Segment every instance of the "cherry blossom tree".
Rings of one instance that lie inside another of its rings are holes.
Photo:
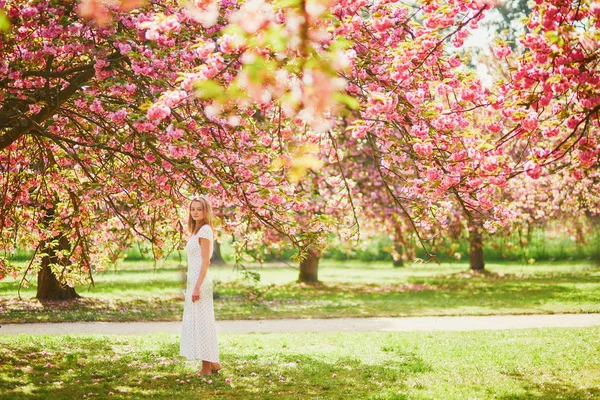
[[[284,42],[275,53],[269,51],[273,43],[253,39],[270,36],[263,33],[273,30],[273,21],[263,20],[262,27],[248,26],[232,30],[251,42],[243,55],[255,61],[257,49],[263,66],[273,61],[271,73],[257,79],[262,84],[267,83],[268,94],[258,89],[250,100],[264,106],[266,99],[288,111],[301,109],[299,122],[316,131],[329,129],[344,151],[358,151],[357,157],[369,160],[385,191],[416,231],[448,226],[458,207],[464,212],[472,240],[471,251],[475,270],[483,268],[481,230],[493,231],[507,222],[512,213],[496,199],[508,180],[525,172],[533,179],[540,175],[542,166],[536,162],[552,153],[558,156],[547,160],[548,165],[560,166],[566,153],[572,154],[574,131],[569,131],[558,140],[532,148],[530,138],[541,132],[553,137],[557,127],[582,127],[588,134],[597,117],[595,86],[597,79],[591,72],[583,74],[584,83],[593,85],[576,87],[585,91],[579,95],[584,115],[577,126],[570,114],[580,112],[568,100],[573,93],[564,85],[558,85],[559,95],[549,99],[547,90],[529,90],[537,81],[530,75],[545,77],[532,54],[547,51],[553,46],[539,47],[541,35],[546,43],[556,43],[573,56],[579,67],[571,70],[571,75],[580,70],[594,71],[597,16],[596,2],[577,2],[578,8],[563,7],[565,26],[554,33],[557,8],[553,2],[538,2],[532,13],[531,29],[539,24],[536,19],[543,19],[544,32],[526,33],[523,42],[527,50],[519,62],[519,73],[492,92],[485,89],[476,77],[465,70],[459,57],[446,51],[447,46],[460,47],[471,28],[476,27],[490,3],[431,3],[407,6],[385,2],[342,2],[330,6],[333,19],[341,23],[330,26],[317,18],[324,10],[310,2],[296,2],[286,21],[294,21],[306,35],[296,42],[304,46],[287,46],[294,41]],[[344,124],[335,124],[339,109],[334,102],[322,100],[335,97],[342,86],[332,86],[326,81],[334,81],[328,68],[305,70],[304,58],[290,57],[290,53],[302,56],[309,54],[321,61],[331,61],[330,53],[339,52],[339,36],[354,43],[340,58],[345,61],[337,73],[346,80],[345,91],[354,98],[340,97],[340,102],[355,110],[343,117]],[[226,115],[231,104],[248,101],[248,96],[238,95],[239,82],[248,89],[247,81],[253,64],[249,63],[247,69],[242,69],[236,84],[219,87],[230,96],[218,104]],[[588,167],[597,159],[597,141],[586,138],[579,144],[585,149],[573,154]],[[554,107],[548,117],[559,117],[543,131],[534,113],[526,110],[532,105],[537,107],[546,103]],[[295,98],[287,81],[274,79],[283,69],[302,82]],[[496,57],[507,57],[512,51],[505,45],[495,48]],[[321,82],[318,102],[313,98],[315,77]],[[578,36],[566,24],[575,19]],[[265,2],[251,2],[256,7],[268,6]],[[284,38],[294,37],[286,26]],[[550,63],[540,67],[553,71],[554,65]],[[551,55],[562,62],[557,52]],[[350,167],[349,172],[364,171]],[[553,72],[555,81],[561,72]],[[585,50],[590,57],[580,57]]]
[[[513,160],[510,170],[513,181],[502,192],[499,200],[508,204],[517,226],[544,225],[553,220],[577,219],[579,214],[594,218],[598,213],[594,193],[598,193],[598,159],[600,152],[599,126],[600,94],[599,57],[600,41],[600,4],[595,1],[576,1],[572,2],[536,1],[525,26],[527,30],[517,43],[497,43],[492,50],[497,61],[487,63],[496,78],[489,110],[496,110],[496,121],[488,126],[500,137],[493,140],[494,146],[505,146]]]
[[[359,180],[367,185],[366,190],[377,206],[387,207],[389,216],[399,214],[409,222],[424,247],[427,238],[452,226],[458,215],[470,221],[481,221],[477,224],[469,224],[472,238],[478,239],[484,221],[490,227],[504,225],[508,218],[506,207],[491,200],[509,176],[510,158],[503,147],[493,148],[489,143],[491,136],[485,122],[494,118],[478,110],[487,108],[489,93],[474,75],[468,71],[454,49],[461,47],[470,29],[476,27],[487,7],[476,4],[456,4],[442,12],[437,2],[419,8],[402,9],[394,4],[380,3],[369,10],[374,15],[385,15],[386,24],[375,18],[360,24],[351,32],[359,43],[358,37],[369,37],[368,46],[357,46],[356,64],[363,67],[348,75],[350,91],[361,103],[360,115],[353,121],[352,129],[345,137],[346,148],[359,149],[370,161],[370,168],[352,168],[358,174],[368,175]],[[474,268],[484,268],[481,259]]]
[[[107,247],[129,245],[126,239],[136,236],[150,241],[155,258],[181,242],[183,205],[195,192],[211,196],[216,206],[233,210],[234,217],[227,228],[243,233],[245,226],[255,220],[285,236],[289,231],[288,215],[306,206],[294,197],[287,171],[309,169],[297,163],[292,142],[270,128],[273,116],[261,117],[261,108],[247,106],[237,117],[217,118],[210,103],[195,95],[194,82],[200,77],[230,79],[229,69],[239,66],[238,55],[231,53],[226,38],[218,42],[212,36],[221,26],[206,28],[185,11],[167,2],[154,2],[135,14],[117,10],[119,3],[91,2],[106,12],[104,19],[88,20],[77,14],[89,11],[90,3],[64,2],[39,1],[35,3],[1,2],[10,22],[11,26],[2,38],[2,108],[0,112],[0,142],[4,207],[0,215],[1,247],[6,256],[17,246],[36,248],[36,255],[26,269],[22,283],[27,284],[29,275],[38,274],[38,289],[38,298],[74,297],[74,291],[65,289],[86,278],[93,281],[93,272],[109,262]],[[21,273],[3,256],[0,264],[0,275]]]
[[[365,204],[353,203],[359,181],[367,182],[361,190],[377,189],[370,199],[389,199],[390,209],[401,215],[424,245],[424,233],[449,227],[459,208],[467,217],[472,238],[505,225],[511,215],[499,195],[508,180],[523,173],[532,178],[566,169],[578,179],[595,176],[598,158],[598,2],[578,0],[573,8],[557,1],[537,0],[513,72],[491,92],[450,49],[460,48],[492,2],[432,1],[410,4],[384,1],[304,0],[284,2],[195,0],[182,7],[175,1],[94,0],[28,3],[0,0],[11,27],[2,35],[0,141],[4,206],[0,215],[1,246],[6,255],[18,244],[39,249],[27,271],[56,276],[57,287],[73,284],[105,261],[111,238],[141,236],[151,242],[155,257],[181,241],[180,211],[185,199],[198,192],[211,196],[217,206],[233,212],[222,220],[242,238],[234,252],[275,235],[288,238],[300,251],[300,260],[324,248],[324,235],[339,218],[347,218]],[[327,157],[331,159],[322,174],[300,191],[298,184]],[[494,50],[512,72],[511,48],[501,44]],[[328,218],[340,192],[348,196],[338,218]],[[315,187],[322,191],[333,182],[324,203],[313,207]],[[4,257],[0,262],[0,276],[18,271]]]
[[[590,229],[585,228],[600,216],[598,197],[599,190],[597,172],[589,173],[583,180],[577,180],[570,171],[563,170],[553,174],[547,174],[537,179],[533,179],[525,175],[521,175],[510,181],[504,193],[505,199],[514,215],[512,232],[518,232],[519,242],[526,260],[530,259],[525,254],[534,229],[550,229],[563,235],[573,237],[575,243],[583,244],[587,241],[586,234]]]
[[[597,168],[600,151],[599,127],[600,91],[599,63],[600,59],[600,4],[596,1],[584,1],[571,2],[537,1],[527,23],[529,31],[523,36],[519,53],[512,58],[510,49],[503,44],[495,48],[495,55],[506,60],[507,70],[512,71],[508,79],[499,82],[492,106],[502,110],[504,130],[500,143],[511,143],[520,158],[527,160],[523,170],[534,180],[545,174],[552,174],[565,169],[572,172],[576,179],[581,180],[589,174],[594,175]]]

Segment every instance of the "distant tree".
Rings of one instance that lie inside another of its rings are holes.
[[[518,46],[518,41],[527,28],[521,21],[530,16],[532,9],[529,4],[529,0],[506,0],[498,3],[494,7],[488,14],[485,24],[498,33],[505,39],[514,52]]]

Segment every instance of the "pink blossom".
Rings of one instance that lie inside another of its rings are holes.
[[[579,118],[575,116],[571,116],[567,121],[567,127],[572,130],[576,128],[580,123],[581,122],[580,118]]]
[[[412,104],[416,106],[421,104],[424,102],[425,94],[424,90],[422,89],[416,89],[418,90],[412,92],[408,92],[406,95],[406,99]]]
[[[413,134],[421,139],[426,139],[429,135],[429,129],[425,124],[421,123],[412,126],[411,130]]]
[[[542,19],[542,24],[545,30],[550,31],[555,30],[558,25],[559,18],[557,18],[558,10],[555,6],[549,5],[546,10]]]
[[[36,104],[30,104],[29,107],[30,112],[33,114],[38,114],[42,109],[42,107],[40,105]]]
[[[496,121],[487,125],[487,129],[494,133],[497,133],[503,130],[503,125],[500,121]]]
[[[136,85],[132,83],[129,83],[125,85],[125,89],[126,91],[129,95],[133,95],[136,93],[137,87]]]
[[[542,131],[542,135],[546,138],[551,138],[557,136],[559,133],[559,129],[557,128],[544,128]]]
[[[173,125],[169,125],[166,130],[167,137],[171,140],[178,139],[182,137],[184,132],[183,130],[178,128],[174,128]]]
[[[480,186],[483,182],[483,179],[479,177],[474,177],[469,179],[468,178],[467,184],[472,188],[476,188]]]
[[[166,118],[171,114],[171,110],[167,105],[163,104],[154,104],[148,109],[147,113],[147,117],[150,121],[151,120],[161,121]]]
[[[239,116],[235,115],[232,115],[227,118],[227,124],[233,127],[235,127],[239,126],[241,122],[241,118]]]
[[[25,50],[22,52],[22,56],[21,58],[26,61],[30,61],[35,58],[35,53],[31,51],[27,50]]]
[[[145,38],[148,40],[153,41],[157,41],[160,37],[160,32],[159,34],[158,30],[152,29],[148,29],[145,34]]]
[[[193,0],[185,3],[186,14],[201,24],[206,28],[210,28],[216,24],[219,16],[219,1],[215,0]]]
[[[439,170],[435,168],[429,168],[426,172],[427,177],[429,181],[436,181],[441,178],[440,177],[441,175]]]
[[[526,131],[531,132],[535,131],[537,128],[539,123],[537,114],[535,113],[529,113],[526,118],[523,119],[521,123],[522,126]]]
[[[173,108],[179,103],[187,97],[187,92],[181,90],[178,90],[174,91],[169,91],[164,93],[164,100],[163,100],[165,105],[170,108]]]
[[[493,204],[487,196],[483,196],[478,199],[480,207],[485,211],[490,210],[492,207],[493,209]]]
[[[579,36],[579,40],[583,48],[591,52],[595,51],[599,46],[598,40],[593,36],[592,35],[588,35],[584,32],[582,32]]]
[[[394,26],[394,21],[390,18],[385,17],[383,18],[373,18],[373,26],[376,31],[382,32]]]
[[[503,46],[499,46],[495,47],[492,49],[495,56],[499,58],[504,58],[509,56],[513,52],[512,51],[509,46],[504,45]]]
[[[445,84],[439,84],[436,89],[439,95],[443,96],[447,94],[452,91],[452,89],[449,85]]]
[[[263,0],[247,0],[239,10],[230,15],[229,20],[232,23],[238,25],[248,33],[253,34],[267,25],[272,20],[275,18],[272,6]]]
[[[538,179],[541,175],[542,171],[542,167],[538,164],[530,160],[524,165],[524,169],[528,176],[532,178],[533,179]]]
[[[211,64],[209,65],[204,66],[201,70],[202,74],[207,78],[210,79],[217,75],[218,71],[219,72],[215,65],[214,65],[212,60],[209,57],[206,62]]]
[[[161,21],[158,27],[160,31],[164,32],[168,32],[177,31],[180,29],[180,25],[178,20],[176,16],[172,15],[162,20],[164,21]]]
[[[284,203],[284,198],[278,195],[272,195],[269,200],[271,203],[279,205]]]
[[[184,148],[174,145],[170,145],[168,148],[170,155],[174,158],[178,159],[184,157],[186,153]]]
[[[535,147],[533,149],[532,147],[531,154],[532,154],[538,159],[542,159],[546,157],[548,155],[549,151],[549,150],[545,148]]]
[[[113,122],[118,123],[125,121],[128,115],[127,111],[123,108],[112,114],[111,113],[110,118]]]
[[[110,64],[107,60],[103,59],[96,59],[94,65],[94,69],[97,71],[99,71],[104,68],[109,66]]]
[[[491,221],[487,220],[489,221],[485,221],[483,226],[486,231],[490,233],[493,233],[497,231],[497,223],[495,223]]]
[[[596,153],[592,151],[578,151],[578,156],[580,164],[584,167],[587,168],[591,167],[596,161],[597,157]]]
[[[496,157],[492,156],[486,158],[482,165],[483,169],[488,172],[493,172],[497,170],[498,168],[498,161]]]
[[[457,35],[455,35],[451,37],[450,41],[454,46],[458,48],[463,46],[464,42],[464,38],[461,37]]]
[[[460,56],[454,55],[448,59],[449,64],[452,68],[456,68],[460,66],[461,64]]]
[[[489,178],[490,182],[491,183],[497,186],[502,187],[506,184],[507,180],[505,176],[503,175],[496,175],[498,176],[493,176]]]
[[[156,125],[148,121],[135,121],[134,126],[138,131],[143,132],[150,132],[154,130],[156,126]]]
[[[237,38],[230,35],[223,35],[220,41],[219,49],[222,53],[227,54],[232,54],[238,52],[240,49],[240,45],[238,42],[241,38]]]
[[[427,142],[422,142],[424,143],[417,143],[413,145],[413,149],[422,157],[426,157],[432,154],[433,148],[432,144]]]
[[[216,47],[215,43],[211,41],[208,41],[196,49],[196,51],[199,57],[204,60],[211,54],[212,54]]]
[[[21,11],[21,16],[25,19],[29,19],[33,17],[38,14],[38,10],[36,7],[30,6],[25,6]]]
[[[150,163],[154,163],[156,160],[156,158],[154,154],[150,152],[149,152],[144,155],[145,160],[149,162]]]
[[[125,54],[131,51],[132,49],[130,45],[126,43],[120,43],[122,42],[118,43],[117,42],[117,47],[118,47],[121,54]]]
[[[100,113],[104,111],[102,104],[98,99],[94,99],[94,100],[91,106],[90,105],[90,110],[94,112]]]

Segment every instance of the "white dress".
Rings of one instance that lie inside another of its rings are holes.
[[[180,348],[180,355],[190,360],[197,359],[212,362],[219,362],[219,353],[213,303],[213,284],[212,279],[208,270],[200,289],[200,301],[192,302],[192,292],[199,276],[202,263],[202,255],[199,238],[210,239],[210,257],[213,252],[213,232],[209,225],[204,225],[198,232],[190,237],[186,245],[188,265],[184,307],[182,325]]]

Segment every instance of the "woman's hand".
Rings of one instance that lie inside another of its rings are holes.
[[[193,291],[192,294],[192,302],[196,302],[200,300],[200,288],[199,286],[195,286]]]

